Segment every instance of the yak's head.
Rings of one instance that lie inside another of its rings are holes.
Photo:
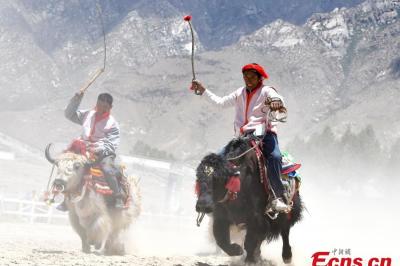
[[[215,206],[215,202],[223,199],[226,193],[225,185],[228,180],[228,178],[234,174],[234,170],[232,166],[225,160],[220,156],[214,153],[212,153],[203,158],[200,164],[197,168],[196,173],[197,178],[196,183],[196,191],[198,198],[196,205],[196,211],[203,213],[208,213],[212,212]]]
[[[224,150],[224,158],[225,158],[235,163],[236,165],[247,164],[249,159],[255,153],[252,153],[250,142],[250,141],[255,138],[251,135],[247,135],[249,136],[235,138],[230,141],[226,146]]]
[[[53,182],[52,187],[52,193],[61,193],[67,191],[75,191],[82,182],[85,173],[90,165],[90,163],[86,157],[82,155],[69,152],[65,152],[54,158],[51,156],[49,151],[51,144],[46,147],[45,155],[46,159],[51,163],[55,165],[57,169],[56,176]]]

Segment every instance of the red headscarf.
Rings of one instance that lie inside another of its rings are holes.
[[[262,66],[255,63],[250,63],[252,64],[248,64],[242,67],[242,73],[247,70],[252,70],[258,73],[263,77],[266,79],[268,79],[268,74],[267,74]]]

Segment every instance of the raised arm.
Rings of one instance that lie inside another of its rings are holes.
[[[83,93],[77,93],[72,97],[64,111],[64,114],[66,118],[75,123],[82,125],[83,123],[83,119],[86,114],[89,111],[83,111],[78,109],[83,98]]]
[[[200,95],[206,94],[205,95],[208,100],[208,101],[221,107],[225,107],[234,106],[236,102],[237,98],[237,92],[235,91],[231,93],[228,95],[221,97],[216,95],[212,92],[204,87],[199,81],[195,80],[192,83],[192,87],[199,92]]]

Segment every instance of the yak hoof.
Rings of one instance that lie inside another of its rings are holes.
[[[90,245],[86,245],[88,244],[82,246],[82,252],[87,253],[87,254],[91,252],[90,247]]]
[[[286,264],[290,264],[292,262],[292,258],[291,257],[289,258],[283,258],[283,262]]]
[[[284,263],[287,264],[291,263],[292,261],[292,250],[289,245],[289,247],[285,248],[284,246],[282,253],[282,258]]]
[[[125,247],[123,243],[114,243],[114,245],[112,246],[108,246],[105,248],[105,252],[104,254],[108,256],[113,256],[118,255],[116,256],[121,256],[126,254],[125,249]]]
[[[248,253],[245,259],[245,262],[248,263],[253,264],[259,262],[261,258],[261,252],[255,252],[255,255],[249,255]]]
[[[246,265],[250,264],[254,264],[257,263],[258,260],[253,256],[246,256],[245,261]]]
[[[116,244],[115,249],[115,253],[116,255],[120,255],[121,256],[126,254],[125,249],[125,248],[124,244],[120,243],[118,244]]]
[[[239,256],[243,254],[243,250],[241,246],[235,243],[230,245],[227,251],[229,251],[226,253],[230,256]]]
[[[282,257],[285,264],[287,264],[291,263],[292,259],[292,254],[291,250],[289,250],[287,251],[282,253]]]

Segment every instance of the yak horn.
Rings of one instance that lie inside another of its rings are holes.
[[[45,156],[48,161],[52,164],[56,164],[56,160],[55,159],[51,157],[50,152],[51,151],[49,151],[52,144],[53,143],[49,143],[46,147],[45,152]]]

